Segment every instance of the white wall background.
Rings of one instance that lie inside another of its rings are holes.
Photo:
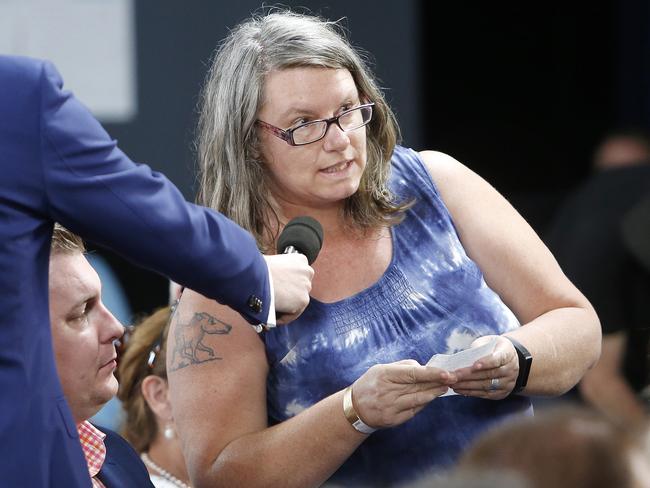
[[[137,112],[135,24],[134,0],[0,0],[0,54],[22,55],[52,60],[62,74],[66,88],[72,90],[78,98],[88,106],[95,116],[104,122],[127,122],[133,119]]]

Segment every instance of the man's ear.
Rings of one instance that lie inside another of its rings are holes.
[[[145,400],[155,415],[162,420],[167,422],[172,420],[171,404],[168,398],[168,385],[166,380],[158,376],[150,375],[143,379],[141,386],[141,391]]]

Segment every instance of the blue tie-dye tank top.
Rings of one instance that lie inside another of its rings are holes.
[[[413,358],[424,365],[435,353],[453,353],[468,347],[475,338],[490,334],[500,334],[519,326],[517,319],[494,292],[488,288],[477,265],[468,258],[459,240],[449,214],[419,154],[409,149],[396,147],[392,159],[390,185],[398,200],[416,198],[416,204],[409,209],[403,222],[392,228],[393,254],[389,267],[375,284],[355,295],[334,303],[325,303],[312,299],[306,310],[296,321],[263,334],[270,368],[267,384],[268,419],[272,425],[281,422],[351,384],[373,365]],[[328,483],[346,486],[398,486],[427,477],[453,464],[460,454],[481,431],[512,414],[520,412],[533,413],[526,397],[512,397],[497,402],[455,395],[436,399],[412,419],[399,426],[379,431],[369,436]]]

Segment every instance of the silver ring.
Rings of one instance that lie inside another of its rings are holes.
[[[488,391],[494,391],[498,389],[499,387],[499,379],[497,378],[492,378],[488,387]]]

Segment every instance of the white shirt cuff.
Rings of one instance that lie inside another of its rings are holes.
[[[264,324],[267,328],[271,328],[276,327],[276,316],[275,305],[274,292],[273,281],[271,271],[267,264],[268,275],[269,279],[270,301],[269,311],[267,319],[265,324]]]

